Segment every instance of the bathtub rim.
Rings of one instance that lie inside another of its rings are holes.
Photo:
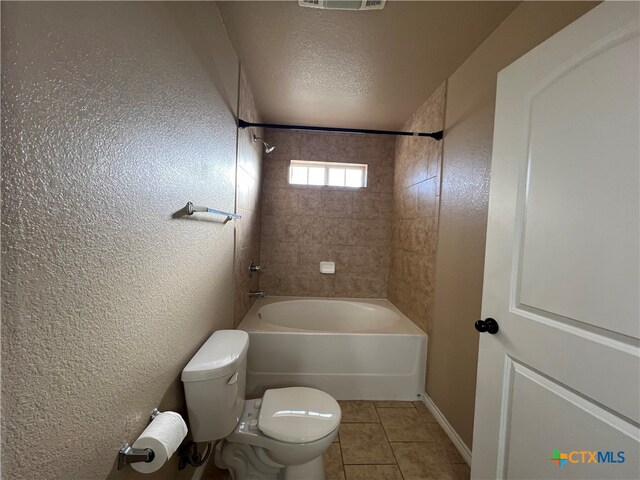
[[[257,299],[236,328],[251,333],[279,333],[313,335],[377,335],[384,334],[428,337],[427,333],[421,329],[405,315],[388,299],[376,298],[318,297],[288,296],[269,296]],[[258,312],[262,307],[276,303],[300,300],[339,301],[345,301],[368,304],[388,309],[398,316],[398,322],[392,326],[383,328],[353,331],[349,330],[313,330],[296,328],[273,324],[258,317]]]

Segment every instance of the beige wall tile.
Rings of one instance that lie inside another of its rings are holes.
[[[418,184],[416,203],[416,212],[415,217],[420,218],[437,216],[437,203],[438,199],[436,194],[437,190],[437,179],[436,177],[423,181]]]
[[[357,135],[347,134],[329,134],[330,141],[327,143],[325,148],[327,161],[351,163],[363,163],[358,161],[358,145],[359,143]]]
[[[275,151],[270,154],[267,160],[263,163],[262,176],[262,180],[265,186],[269,188],[283,188],[287,186],[288,182],[288,169],[289,161],[285,160],[283,156],[274,156],[277,152]]]
[[[237,213],[241,215],[242,218],[234,222],[236,230],[236,248],[243,248],[260,243],[260,228],[261,230],[260,216],[260,212],[254,212],[241,208],[237,208]]]
[[[252,137],[254,133],[259,136],[263,135],[262,130],[247,129],[238,131],[238,138],[236,178],[236,211],[243,217],[232,224],[235,228],[236,240],[235,244],[233,310],[233,326],[238,325],[255,300],[248,296],[248,291],[259,289],[260,280],[258,275],[249,276],[248,267],[251,259],[260,264],[260,250],[262,219],[261,214],[261,197],[262,151],[261,145],[254,142]],[[242,70],[240,78],[239,101],[239,112],[241,117],[248,121],[259,121],[252,93]]]
[[[302,187],[297,187],[295,190],[295,194],[297,199],[297,203],[294,212],[288,212],[296,215],[311,216],[318,216],[322,214],[324,206],[324,192],[316,190],[312,190]]]
[[[353,192],[345,191],[326,190],[321,192],[321,214],[326,217],[335,217],[348,219],[352,217],[353,209]]]
[[[380,164],[392,164],[396,138],[393,136],[377,135],[373,136],[367,136],[367,142],[358,141],[358,138],[363,136],[356,136],[357,147],[356,145],[358,158],[362,160],[361,163]]]
[[[388,220],[375,217],[374,218],[364,219],[354,219],[351,223],[352,227],[353,243],[354,245],[381,247],[390,245],[391,237],[391,229]]]
[[[318,241],[322,237],[326,227],[323,221],[319,222],[316,218],[307,216],[287,216],[283,218],[283,230],[278,234],[282,234],[282,243],[306,244],[313,243],[322,243]]]
[[[302,272],[295,269],[280,269],[276,270],[269,268],[260,274],[260,289],[265,290],[272,295],[307,296],[310,288],[309,275],[306,271]]]
[[[297,209],[297,203],[298,199],[295,190],[291,190],[286,188],[269,188],[265,193],[263,197],[264,201],[263,209],[265,214],[269,215],[288,216]]]
[[[395,151],[395,166],[394,211],[391,242],[388,297],[398,308],[423,330],[430,334],[431,315],[433,302],[437,229],[438,224],[440,169],[442,153],[442,143],[426,137],[410,137],[397,139]],[[422,131],[433,131],[442,130],[444,123],[444,104],[446,85],[442,84],[405,124],[405,130]]]
[[[387,284],[385,278],[363,274],[346,273],[336,277],[334,291],[334,296],[339,296],[335,292],[341,292],[342,296],[354,298],[385,298]]]
[[[393,164],[371,164],[368,169],[368,189],[373,192],[389,193],[393,193],[393,187],[394,169]]]
[[[263,168],[261,218],[261,244],[263,261],[267,269],[262,276],[261,288],[272,294],[284,295],[305,294],[317,296],[385,298],[389,273],[393,202],[393,187],[395,138],[390,136],[354,135],[267,130],[267,141],[276,146],[276,150],[265,159]],[[288,163],[293,159],[364,163],[369,164],[369,187],[355,190],[331,187],[298,186],[288,185]],[[320,261],[335,261],[336,275],[322,275],[318,273]],[[297,284],[286,279],[290,275],[303,276],[302,284]],[[240,231],[242,245],[246,245],[248,232]]]
[[[312,243],[318,243],[326,245],[352,245],[355,243],[354,232],[354,222],[349,219],[335,218],[322,218],[318,219],[311,219],[316,230],[317,235],[312,238]]]
[[[353,208],[352,210],[354,218],[365,218],[378,217],[389,212],[393,202],[386,198],[382,199],[380,193],[364,191],[362,192],[353,193]],[[387,201],[390,205],[384,205]]]
[[[269,244],[273,242],[281,242],[284,237],[284,217],[277,217],[273,215],[268,215],[263,210],[261,217],[261,244]]]
[[[270,243],[267,248],[262,249],[261,261],[274,269],[287,268],[293,268],[296,264],[297,251],[297,246],[295,245],[280,243]]]
[[[335,287],[335,276],[333,275],[322,274],[317,270],[315,271],[310,271],[308,275],[308,295],[315,297],[329,297],[334,296],[333,294]]]

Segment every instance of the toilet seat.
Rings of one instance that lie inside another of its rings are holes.
[[[246,400],[241,418],[233,432],[223,440],[223,448],[229,451],[238,449],[244,451],[247,456],[256,455],[260,456],[264,453],[273,461],[282,466],[301,465],[321,456],[335,439],[338,431],[339,423],[326,435],[316,440],[297,443],[292,443],[272,438],[261,431],[258,426],[258,420],[263,404],[263,399]],[[315,476],[300,476],[296,478],[322,478]],[[250,453],[245,447],[249,448],[254,453]],[[234,455],[229,454],[228,461]],[[266,462],[260,460],[261,464]]]
[[[289,443],[303,443],[312,442],[327,436],[339,426],[341,418],[341,410],[336,400],[326,393],[316,389],[304,387],[291,387],[289,388],[271,389],[266,391],[262,399],[258,419],[258,429],[265,435],[276,440]]]

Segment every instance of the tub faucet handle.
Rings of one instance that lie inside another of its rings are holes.
[[[260,272],[263,270],[263,266],[259,265],[257,265],[252,259],[251,261],[248,269],[250,278],[253,274],[255,272],[259,273]]]
[[[248,297],[254,298],[256,297],[263,298],[268,295],[266,291],[258,291],[250,290],[248,294],[250,296]]]

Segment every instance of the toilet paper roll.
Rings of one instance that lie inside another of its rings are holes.
[[[152,473],[160,469],[177,449],[186,436],[187,432],[187,426],[182,418],[178,413],[168,411],[158,414],[132,445],[133,448],[139,448],[143,449],[148,448],[152,449],[154,453],[154,460],[148,463],[144,462],[136,462],[131,464],[132,468],[141,473]]]

